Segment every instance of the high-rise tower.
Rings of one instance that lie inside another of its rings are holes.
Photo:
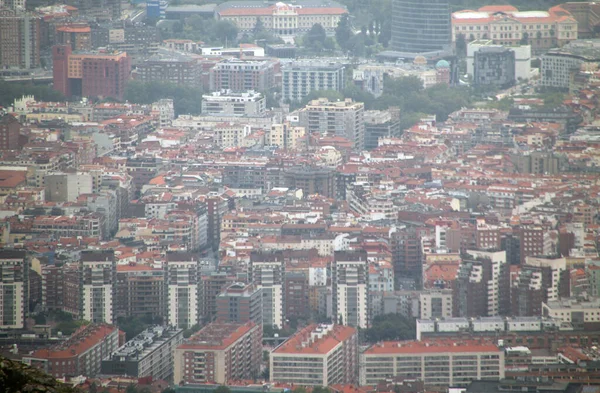
[[[449,48],[451,41],[451,14],[448,0],[392,0],[392,22],[391,49],[398,52],[421,53],[439,51]]]

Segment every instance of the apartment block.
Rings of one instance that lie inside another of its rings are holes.
[[[19,148],[19,137],[21,126],[18,120],[14,116],[6,114],[0,117],[0,150],[15,150]]]
[[[119,347],[119,328],[110,325],[93,323],[82,327],[74,333],[66,340],[50,347],[38,350],[29,355],[23,357],[23,363],[36,367],[56,378],[63,378],[67,376],[74,376],[83,375],[92,378],[100,373],[102,360]]]
[[[106,375],[126,376],[137,378],[150,377],[154,380],[169,380],[173,375],[173,357],[175,350],[183,341],[183,329],[156,325],[147,329],[128,341],[102,360],[101,367],[101,374]]]
[[[40,66],[41,23],[41,17],[22,12],[24,10],[0,9],[0,68],[19,68],[23,69],[36,68]]]
[[[115,311],[116,317],[123,317],[127,316],[136,317],[142,317],[150,315],[155,318],[162,317],[166,317],[167,313],[166,290],[164,270],[146,265],[118,265],[116,276],[116,294]]]
[[[190,253],[182,252],[169,252],[166,256],[166,260],[164,264],[167,298],[167,318],[169,326],[175,326],[181,328],[186,329],[200,322],[199,305],[199,291],[201,275],[200,270],[201,266],[198,256]]]
[[[230,381],[236,381],[254,379],[259,372],[262,354],[262,331],[261,326],[249,321],[245,323],[211,323],[202,329],[176,348],[174,356],[174,384],[203,384],[207,383],[220,384],[226,384]]]
[[[358,380],[357,376],[358,362],[358,334],[356,329],[351,327],[338,325],[311,324],[299,331],[271,352],[270,359],[270,380],[274,382],[307,386],[330,386],[336,384],[356,384]]]
[[[272,146],[277,146],[280,148],[287,150],[294,150],[299,149],[302,145],[302,140],[300,140],[306,136],[306,132],[305,127],[293,126],[288,122],[278,124],[272,124],[271,128],[268,133],[265,143]]]
[[[360,384],[373,386],[391,377],[423,381],[428,386],[466,386],[473,380],[498,380],[504,378],[504,351],[490,342],[474,340],[454,341],[450,340],[426,341],[383,342],[374,345],[361,354]]]
[[[364,146],[365,123],[364,118],[364,103],[355,102],[351,99],[346,99],[343,101],[331,102],[326,98],[319,99],[310,101],[299,113],[300,125],[304,127],[309,134],[316,133],[329,137],[340,136],[347,138],[356,150],[362,150]]]
[[[516,84],[516,78],[515,69],[516,65],[515,52],[509,48],[499,47],[483,47],[474,53],[474,66],[473,81],[474,85],[480,86],[484,85],[488,86],[492,85],[500,87],[506,87]]]
[[[398,136],[400,132],[399,112],[390,110],[382,111],[374,110],[364,111],[364,120],[365,124],[364,137],[364,147],[367,151],[373,149],[379,146],[379,139]]]
[[[46,175],[44,181],[46,192],[46,200],[52,202],[75,202],[81,194],[92,194],[93,190],[92,175],[88,173],[73,173],[50,173]]]
[[[436,290],[424,291],[419,294],[420,318],[424,319],[447,318],[453,317],[453,303],[452,290],[448,289],[444,289],[442,290]]]
[[[262,308],[263,326],[269,326],[282,329],[284,321],[283,307],[284,303],[283,288],[285,272],[285,264],[282,251],[270,253],[264,252],[253,252],[250,257],[249,276],[249,281],[253,283],[258,288],[262,290]]]
[[[200,306],[200,314],[203,322],[207,323],[215,320],[217,316],[217,299],[220,293],[224,291],[229,286],[235,282],[235,277],[225,272],[212,272],[209,274],[202,276],[200,285],[200,297],[201,301]]]
[[[197,87],[202,87],[202,67],[196,60],[188,56],[173,53],[168,55],[154,55],[136,64],[135,79],[145,83],[152,82],[161,82],[175,84],[180,86]]]
[[[52,48],[53,60],[53,87],[68,97],[74,96],[91,97],[109,97],[122,99],[125,91],[125,86],[130,77],[131,65],[130,59],[125,52],[110,53],[106,52],[89,53],[85,52],[73,52],[69,45],[57,45]]]
[[[262,92],[269,90],[275,86],[275,74],[278,63],[271,60],[250,60],[231,59],[218,62],[210,71],[210,91],[230,90],[234,92],[244,92],[252,90]]]
[[[592,326],[596,326],[600,321],[600,298],[594,298],[587,300],[581,300],[567,297],[556,300],[551,300],[542,304],[542,316],[554,319],[563,323],[569,323],[574,327],[579,329],[583,328],[587,325]]]
[[[12,250],[0,250],[0,267],[1,271],[0,282],[0,327],[6,329],[21,329],[25,327],[25,320],[28,310],[29,305],[28,296],[29,294],[28,287],[30,264],[26,251]]]
[[[202,112],[204,115],[233,116],[264,116],[266,112],[266,100],[263,94],[253,91],[249,91],[238,93],[233,92],[230,90],[225,90],[203,95],[202,100]]]
[[[368,328],[368,269],[367,254],[365,250],[351,252],[339,251],[334,252],[334,260],[331,268],[332,272],[333,316],[334,320],[338,323],[359,328]]]
[[[301,101],[313,91],[331,90],[342,91],[345,87],[345,66],[341,64],[319,64],[303,62],[295,62],[282,68],[283,79],[282,80],[282,99],[292,101]]]
[[[262,289],[253,284],[247,284],[239,282],[230,285],[217,296],[216,301],[217,321],[231,323],[243,323],[247,321],[251,321],[262,327],[263,321],[263,300]]]
[[[80,259],[80,264],[82,284],[82,318],[97,324],[102,322],[111,324],[115,322],[114,307],[116,300],[116,260],[113,251],[82,251]]]

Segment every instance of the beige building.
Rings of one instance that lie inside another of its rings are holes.
[[[194,384],[208,383],[225,384],[229,381],[252,379],[257,375],[260,369],[260,362],[262,354],[262,331],[261,326],[250,321],[244,324],[234,323],[219,323],[215,322],[208,325],[187,340],[174,351],[174,384]]]
[[[263,7],[256,6],[256,2],[251,1],[243,2],[226,2],[216,8],[216,19],[229,21],[237,26],[240,31],[244,32],[253,31],[259,20],[264,28],[281,37],[291,37],[308,32],[316,24],[321,24],[326,31],[334,31],[343,15],[349,14],[344,6],[335,2],[330,2],[317,7],[314,2],[308,2],[300,0],[290,4],[279,2],[275,4],[265,3]]]
[[[302,144],[300,138],[305,137],[305,128],[292,126],[289,122],[287,122],[280,124],[273,124],[268,135],[268,144],[278,146],[283,149],[294,150],[298,149]]]
[[[358,339],[357,330],[351,327],[339,325],[320,325],[312,324],[299,331],[285,342],[273,350],[270,357],[270,381],[274,382],[290,384],[320,386],[329,386],[335,384],[357,383]]]
[[[425,385],[462,386],[469,384],[473,380],[496,380],[504,378],[504,352],[492,343],[473,340],[457,341],[447,340],[433,341],[383,342],[374,345],[361,354],[360,369],[360,384],[373,386],[386,379],[394,377],[424,381]]]
[[[578,37],[578,23],[569,12],[559,6],[552,7],[547,11],[528,11],[522,12],[510,5],[493,5],[483,7],[476,11],[468,10],[459,11],[452,14],[452,39],[454,43],[460,35],[467,41],[472,41],[477,39],[492,40],[494,44],[510,46],[522,44],[531,45],[532,52],[539,53],[550,48],[562,46]]]

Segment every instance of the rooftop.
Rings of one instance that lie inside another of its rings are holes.
[[[388,354],[407,354],[430,353],[441,353],[486,352],[502,352],[499,348],[491,342],[480,340],[465,340],[461,341],[449,340],[434,340],[430,341],[391,341],[378,343],[372,346],[364,352],[365,355]]]
[[[349,339],[357,333],[356,329],[346,326],[338,325],[316,324],[311,324],[295,334],[273,351],[274,354],[311,354],[322,355],[327,354],[341,343]]]
[[[233,344],[248,333],[257,326],[254,322],[249,321],[244,324],[234,323],[221,323],[215,322],[208,325],[185,341],[182,345],[178,346],[178,349],[193,349],[220,350],[225,349]]]
[[[178,334],[183,332],[183,329],[179,329],[174,327],[167,327],[158,325],[149,328],[145,330],[126,343],[111,354],[105,360],[115,359],[120,361],[135,360],[142,359],[155,350],[164,343]]]
[[[91,324],[81,328],[74,333],[65,341],[46,349],[41,349],[34,352],[30,357],[35,358],[47,359],[68,358],[79,356],[86,352],[105,339],[114,332],[119,330],[116,327],[105,324]]]

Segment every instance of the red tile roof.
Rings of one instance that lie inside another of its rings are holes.
[[[375,344],[364,352],[365,355],[384,354],[407,354],[430,353],[448,353],[477,352],[502,352],[495,344],[488,341],[472,340],[464,340],[460,341],[448,340],[428,340],[426,341],[391,341]]]
[[[272,352],[278,354],[327,354],[341,343],[349,339],[357,333],[356,329],[348,326],[336,325],[326,334],[320,338],[313,340],[310,339],[312,333],[320,326],[316,324],[311,324],[295,334],[284,343]]]

